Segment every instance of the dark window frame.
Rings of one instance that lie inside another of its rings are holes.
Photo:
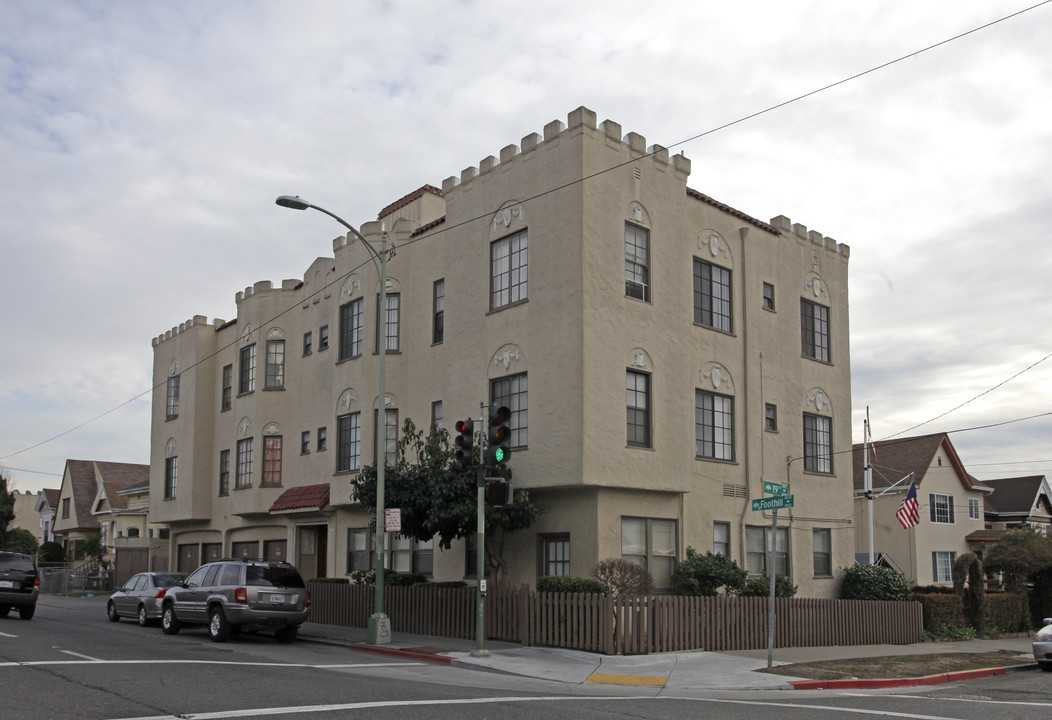
[[[693,266],[693,296],[694,324],[729,334],[733,332],[733,275],[730,269],[694,257]]]

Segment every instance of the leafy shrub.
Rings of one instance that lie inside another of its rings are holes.
[[[745,597],[770,597],[770,578],[765,571],[760,577],[747,579],[743,587],[738,591],[738,595]],[[775,586],[775,596],[781,598],[788,598],[796,596],[798,588],[787,575],[776,575]]]
[[[437,582],[430,582],[426,583],[428,587],[451,588],[460,588],[467,587],[467,583],[463,581],[439,581]]]
[[[985,614],[985,629],[994,630],[1002,632],[1020,632],[1029,630],[1030,626],[1029,608],[1026,595],[1022,593],[992,593],[986,595]]]
[[[613,597],[624,595],[648,595],[653,593],[654,587],[654,579],[644,567],[620,558],[602,560],[594,567],[593,574],[606,593]]]
[[[945,594],[954,594],[954,591],[952,587],[944,585],[932,585],[922,586],[918,585],[911,588],[914,595]]]
[[[951,627],[957,628],[969,626],[965,618],[962,599],[954,594],[933,593],[927,594],[915,595],[914,598],[922,603],[923,607],[924,628],[930,632],[935,632],[938,628]]]
[[[953,587],[956,595],[962,599],[966,618],[971,626],[976,629],[981,628],[986,624],[984,619],[986,600],[982,566],[978,557],[973,552],[963,553],[955,559],[952,568]]]
[[[308,580],[312,583],[337,584],[349,584],[350,579],[346,577],[333,577],[317,578],[318,577]]]
[[[922,638],[927,641],[938,640],[952,640],[954,641],[975,639],[975,629],[966,625],[941,624],[925,631]]]
[[[728,594],[739,591],[743,586],[747,578],[747,572],[726,556],[707,552],[703,555],[696,552],[694,548],[688,546],[685,560],[678,564],[672,575],[672,586],[677,594],[692,596],[715,596],[723,586]]]
[[[600,594],[604,592],[603,586],[596,580],[573,575],[557,576],[540,576],[537,581],[537,592],[554,592]]]
[[[841,598],[845,599],[907,601],[914,599],[909,583],[902,574],[892,568],[876,565],[853,565],[842,570]]]
[[[38,550],[37,559],[37,563],[60,563],[65,561],[65,551],[60,543],[53,541],[49,541],[41,545]]]
[[[410,586],[422,584],[426,584],[428,581],[427,577],[418,573],[405,573],[385,572],[384,578],[386,586]]]

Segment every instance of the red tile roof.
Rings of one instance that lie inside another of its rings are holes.
[[[330,492],[330,487],[328,483],[296,487],[285,490],[269,508],[270,513],[295,510],[322,510],[329,504]]]
[[[380,211],[377,219],[381,219],[399,209],[428,193],[443,197],[443,193],[440,189],[428,184],[427,184],[392,203]]]
[[[713,206],[731,215],[773,234],[778,235],[779,231],[770,224],[752,217],[738,210],[716,200],[700,192],[688,187],[686,190],[687,196]]]

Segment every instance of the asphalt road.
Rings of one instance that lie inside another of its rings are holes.
[[[698,718],[805,720],[829,718],[893,717],[977,720],[1045,717],[1052,703],[1052,674],[1034,671],[932,687],[924,690],[837,693],[780,691],[736,693],[657,694],[623,686],[575,686],[363,654],[338,645],[304,642],[278,644],[271,635],[243,635],[226,644],[211,643],[203,629],[189,629],[171,638],[156,628],[141,628],[131,622],[109,623],[102,599],[50,604],[44,597],[33,620],[0,619],[0,716],[5,720],[101,720],[194,718],[204,720],[246,717],[377,720],[488,718],[507,720],[543,716],[548,720],[606,718]]]

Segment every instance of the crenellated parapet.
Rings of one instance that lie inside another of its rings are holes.
[[[819,232],[812,230],[808,230],[806,226],[798,223],[793,223],[787,216],[781,215],[771,219],[770,224],[780,232],[796,237],[800,244],[809,243],[816,248],[824,249],[828,254],[837,255],[846,262],[850,256],[850,247],[844,243],[837,243],[833,238],[824,236]]]
[[[682,154],[670,156],[667,148],[654,144],[648,146],[645,137],[633,132],[622,135],[621,125],[608,119],[598,125],[596,113],[586,108],[580,107],[568,114],[566,124],[559,120],[554,120],[543,127],[543,134],[532,133],[522,138],[519,146],[508,145],[501,149],[498,157],[491,155],[481,160],[477,166],[465,168],[457,179],[456,175],[446,178],[442,184],[442,193],[447,194],[456,188],[488,175],[500,167],[517,161],[566,136],[574,137],[586,133],[605,142],[608,147],[622,149],[631,160],[647,158],[652,162],[670,170],[685,183],[691,171],[691,161]]]
[[[180,333],[207,328],[215,330],[227,324],[225,320],[217,318],[210,323],[207,317],[202,315],[195,315],[194,317],[176,326],[162,334],[152,339],[152,347],[156,347],[162,343],[177,337]]]

